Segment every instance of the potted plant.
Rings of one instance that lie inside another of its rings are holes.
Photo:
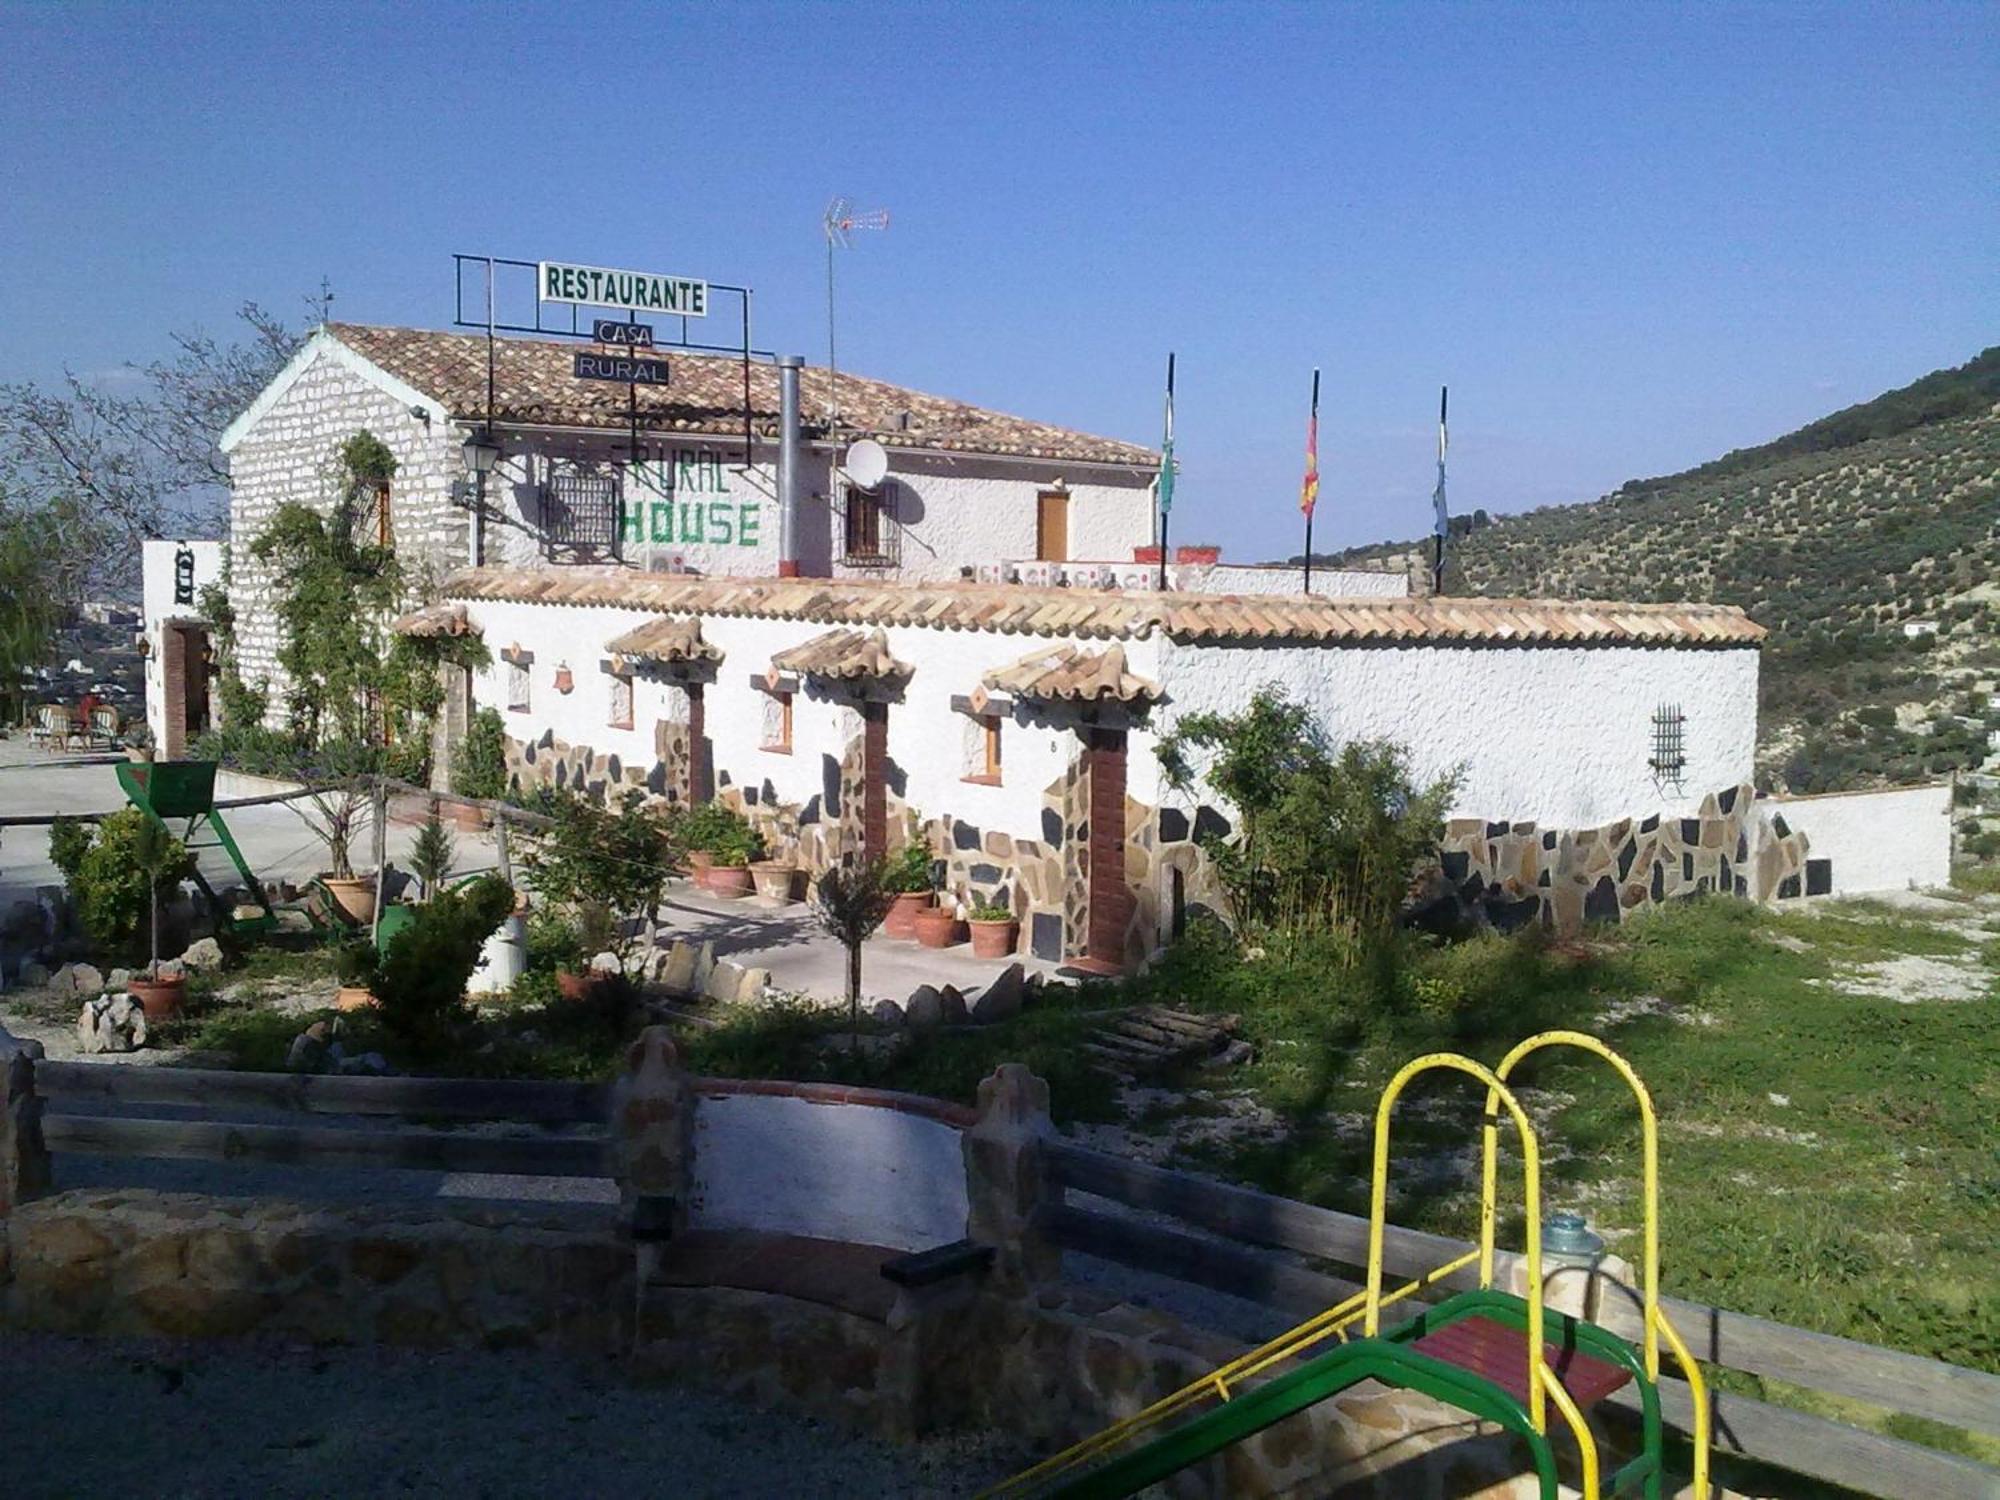
[[[1001,958],[1012,954],[1017,944],[1020,925],[1011,908],[1001,905],[975,904],[969,914],[968,921],[974,955],[983,958]]]
[[[673,824],[672,834],[677,846],[681,863],[698,886],[706,887],[708,871],[714,863],[714,849],[731,835],[733,824],[741,820],[728,808],[718,803],[709,802],[692,807],[678,817]]]
[[[505,727],[499,712],[491,708],[483,708],[474,713],[452,762],[452,790],[462,797],[491,802],[501,800],[506,792]],[[483,808],[457,802],[452,809],[453,820],[459,828],[472,832],[485,827],[489,816]]]
[[[576,924],[579,933],[578,968],[608,950],[623,970],[635,945],[652,941],[652,922],[670,870],[671,845],[668,830],[645,806],[643,794],[632,789],[608,807],[580,794],[551,794],[543,805],[553,819],[526,856],[526,880],[551,915],[560,914]],[[590,994],[599,982],[577,972],[562,988],[566,996]]]
[[[178,1015],[184,1002],[186,981],[184,974],[159,975],[160,913],[162,886],[176,882],[188,863],[186,852],[158,820],[147,815],[135,830],[131,851],[131,866],[145,878],[149,898],[150,920],[149,964],[146,977],[128,979],[128,992],[139,1000],[149,1023],[163,1022]]]
[[[707,887],[712,894],[731,899],[748,895],[754,886],[750,865],[762,852],[762,840],[746,826],[740,835],[731,838],[713,850],[713,862],[707,872]]]
[[[372,943],[364,938],[351,938],[339,944],[335,956],[335,966],[338,983],[335,999],[337,1008],[344,1011],[366,1008],[377,1004],[373,990],[378,974],[378,955]]]
[[[922,947],[933,949],[949,948],[964,940],[964,927],[956,902],[943,902],[937,905],[921,908],[914,913],[913,922],[915,938]]]
[[[610,976],[590,965],[596,954],[614,950],[617,925],[608,907],[598,902],[579,903],[576,912],[577,950],[557,970],[556,978],[559,992],[565,1000],[580,1001],[589,999],[599,991]]]
[[[928,847],[922,841],[913,841],[884,863],[881,877],[883,888],[893,896],[882,926],[883,932],[890,937],[906,939],[916,936],[915,921],[919,912],[931,906],[934,898],[931,857]]]
[[[820,926],[843,946],[846,955],[847,993],[850,1017],[850,1046],[858,1051],[863,948],[866,939],[882,924],[892,896],[883,885],[883,864],[877,862],[852,868],[838,866],[822,871],[815,885],[812,910]]]
[[[788,860],[764,859],[753,862],[750,868],[757,895],[762,900],[782,904],[792,902],[797,871],[795,861]]]

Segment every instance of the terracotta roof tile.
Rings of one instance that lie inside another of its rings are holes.
[[[720,662],[724,653],[703,638],[700,620],[694,616],[680,615],[646,622],[607,642],[606,649],[612,655],[633,660],[666,663]]]
[[[871,435],[885,445],[1154,468],[1159,455],[1146,447],[1016,417],[840,371],[837,384],[843,429]],[[583,340],[564,341],[503,336],[495,341],[495,417],[504,423],[627,430],[629,390],[625,384],[574,378],[572,355],[599,347]],[[487,339],[479,334],[333,322],[327,332],[384,370],[447,406],[455,418],[480,421],[487,412]],[[741,360],[722,355],[684,353],[667,346],[656,352],[670,364],[669,385],[637,388],[637,405],[644,432],[739,437],[744,429],[744,368]],[[753,360],[749,367],[751,427],[760,438],[776,435],[778,380],[774,365]],[[827,371],[809,366],[801,372],[802,409],[816,414],[827,407]]]
[[[981,682],[988,690],[1039,700],[1143,702],[1159,698],[1158,684],[1128,672],[1123,648],[1115,644],[1098,651],[1072,645],[1057,645],[1033,652],[1008,666],[986,673]]]
[[[892,657],[884,631],[878,628],[868,631],[845,629],[832,630],[801,644],[772,654],[771,665],[775,670],[848,681],[880,677],[905,677],[911,674],[911,666]]]
[[[460,637],[480,634],[479,627],[471,621],[464,604],[459,602],[442,602],[421,607],[398,617],[390,626],[393,633],[415,638]]]
[[[790,619],[835,626],[918,626],[1102,639],[1143,639],[1157,634],[1184,643],[1277,642],[1344,644],[1632,644],[1746,646],[1761,642],[1766,632],[1736,607],[1710,604],[1645,604],[1473,598],[1356,599],[1082,591],[1011,584],[899,583],[895,581],[710,577],[649,573],[618,567],[471,570],[450,574],[443,590],[452,599],[614,606],[660,612]]]

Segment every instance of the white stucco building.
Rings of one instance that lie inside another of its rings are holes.
[[[502,715],[512,777],[601,791],[627,784],[673,802],[721,797],[761,826],[774,848],[809,869],[926,837],[956,894],[1013,906],[1026,951],[1110,970],[1143,958],[1211,888],[1198,838],[1228,826],[1229,809],[1187,803],[1163,784],[1154,746],[1186,714],[1240,708],[1267,682],[1308,704],[1335,739],[1396,739],[1426,777],[1463,769],[1445,871],[1465,895],[1508,919],[1571,923],[1705,886],[1758,892],[1796,872],[1799,849],[1762,829],[1749,804],[1761,630],[1734,608],[1420,598],[1401,574],[1319,572],[1307,597],[1295,574],[1188,556],[1160,573],[1152,555],[1155,452],[842,374],[839,431],[782,416],[824,410],[824,372],[672,352],[672,385],[638,389],[573,378],[573,344],[333,324],[315,336],[223,438],[234,482],[229,580],[243,674],[281,691],[270,586],[246,547],[285,500],[329,506],[334,451],[366,427],[399,461],[373,520],[421,581],[401,630],[481,634],[494,664],[450,685],[443,748],[478,706]],[[888,477],[863,490],[837,461],[857,436],[888,450]],[[469,470],[470,438],[489,445],[484,479]]]

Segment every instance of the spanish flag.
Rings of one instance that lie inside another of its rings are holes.
[[[1319,372],[1315,369],[1306,453],[1306,464],[1301,491],[1300,508],[1309,521],[1317,503],[1320,485],[1318,453],[1317,418]]]

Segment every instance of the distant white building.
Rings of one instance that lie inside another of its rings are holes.
[[[1291,570],[1240,568],[1191,549],[1161,571],[1152,560],[1154,451],[842,374],[839,435],[786,415],[826,410],[825,371],[751,362],[722,358],[669,352],[672,385],[632,388],[574,377],[572,344],[507,338],[486,337],[337,324],[321,330],[223,437],[233,483],[230,586],[244,674],[281,690],[273,596],[247,545],[285,500],[329,505],[334,451],[362,427],[384,440],[400,463],[373,523],[435,579],[397,627],[410,633],[478,632],[493,667],[450,684],[440,762],[476,706],[501,713],[515,780],[731,803],[808,870],[926,836],[957,894],[1009,904],[1021,917],[1024,950],[1110,970],[1144,958],[1196,902],[1217,899],[1199,840],[1228,826],[1229,809],[1184,800],[1164,784],[1153,748],[1188,713],[1239,709],[1267,682],[1308,704],[1335,738],[1387,737],[1407,745],[1421,774],[1465,773],[1446,863],[1452,881],[1510,921],[1608,916],[1700,886],[1760,894],[1797,870],[1801,849],[1758,828],[1746,791],[1754,755],[1760,629],[1733,608],[1420,598],[1401,574],[1316,572],[1309,597]],[[888,451],[888,475],[864,489],[837,462],[848,442],[865,435]],[[148,630],[181,628],[154,590],[169,553],[148,551]]]

